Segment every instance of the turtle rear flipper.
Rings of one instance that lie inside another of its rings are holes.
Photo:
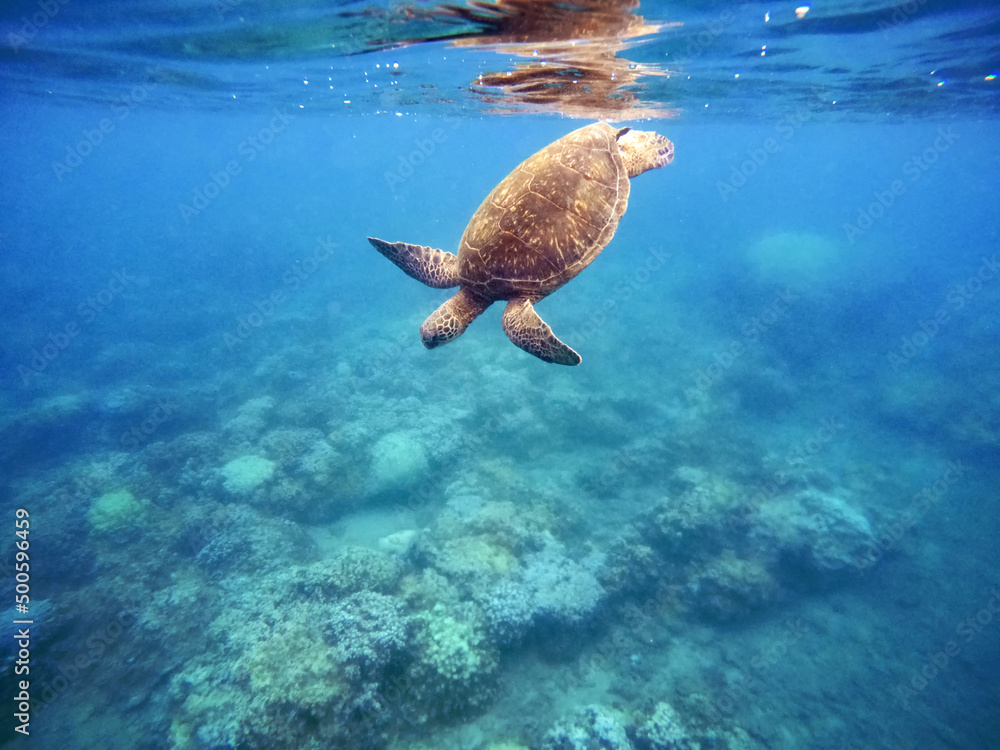
[[[433,288],[451,288],[459,285],[458,259],[456,255],[439,249],[400,242],[391,243],[368,236],[368,241],[384,256],[413,278]]]
[[[456,294],[440,306],[422,325],[420,329],[421,338],[426,348],[430,349],[447,343],[461,335],[472,321],[488,308],[493,300],[487,300],[461,288]]]
[[[578,353],[562,342],[554,335],[550,326],[541,320],[529,299],[522,297],[510,300],[502,317],[502,327],[507,336],[516,346],[546,362],[571,366],[579,365],[582,361]]]

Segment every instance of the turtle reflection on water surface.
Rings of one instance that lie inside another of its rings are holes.
[[[534,304],[568,282],[589,265],[610,241],[628,205],[630,178],[673,161],[673,142],[654,132],[614,128],[603,121],[573,131],[525,160],[487,196],[466,227],[457,255],[425,246],[367,238],[376,249],[412,277],[434,288],[459,287],[459,291],[442,305],[421,325],[420,334],[426,348],[434,348],[457,338],[493,301],[508,300],[502,319],[503,330],[515,345],[546,362],[578,366],[581,356],[557,338],[535,311]]]

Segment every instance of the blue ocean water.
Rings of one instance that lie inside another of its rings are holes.
[[[1000,748],[1000,587],[997,498],[1000,434],[997,88],[999,11],[989,3],[490,3],[462,5],[232,1],[135,4],[47,0],[10,3],[0,13],[0,385],[2,692],[8,700],[2,742],[41,748],[345,748],[353,750]],[[666,135],[675,145],[674,163],[633,178],[628,208],[609,247],[578,277],[536,305],[541,318],[584,359],[578,368],[547,364],[510,344],[494,304],[458,340],[428,352],[418,327],[453,292],[420,285],[374,251],[366,236],[457,251],[464,228],[488,192],[527,156],[598,118]]]

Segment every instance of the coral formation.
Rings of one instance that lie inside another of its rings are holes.
[[[685,590],[686,600],[693,609],[715,619],[727,620],[744,615],[776,599],[780,589],[762,559],[740,558],[730,549],[693,571]]]
[[[647,516],[645,534],[656,551],[670,559],[684,561],[717,553],[741,537],[749,523],[747,517],[749,510],[741,501],[741,489],[730,481],[701,471],[693,471],[688,467],[682,467],[676,471],[682,490],[658,503]]]
[[[638,524],[642,537],[659,557],[661,577],[683,583],[683,600],[694,611],[714,619],[729,620],[782,598],[784,585],[799,586],[811,582],[802,573],[831,577],[843,571],[872,543],[873,536],[869,520],[842,498],[806,485],[788,482],[788,490],[761,501],[751,500],[734,484],[701,473],[678,473],[686,489],[680,496],[659,502]]]
[[[637,750],[696,750],[698,746],[693,743],[677,711],[668,703],[660,701],[656,706],[653,713],[641,724],[637,728],[635,733]]]
[[[271,636],[261,641],[251,650],[245,663],[251,689],[269,705],[291,705],[317,713],[327,711],[345,698],[347,690],[341,665],[334,655],[334,648],[311,635],[305,626],[292,622],[279,627]]]
[[[759,745],[751,739],[741,727],[717,719],[705,720],[698,713],[706,707],[707,699],[699,694],[690,694],[685,701],[686,714],[665,701],[658,702],[650,715],[636,726],[632,733],[636,750],[700,750],[705,747],[717,750],[759,750]]]
[[[232,443],[236,446],[247,448],[266,430],[266,419],[275,406],[275,399],[269,396],[262,396],[248,400],[238,408],[236,414],[223,425],[222,429]]]
[[[525,643],[548,658],[555,648],[584,649],[603,613],[618,617],[618,607],[651,597],[708,620],[732,620],[781,598],[793,564],[822,572],[837,571],[870,533],[870,523],[841,495],[811,486],[804,476],[764,503],[748,502],[739,483],[691,466],[679,468],[670,483],[671,491],[606,544],[585,546],[568,541],[587,531],[589,520],[553,488],[545,497],[506,500],[498,487],[528,488],[503,460],[483,463],[493,485],[478,486],[467,472],[443,489],[446,501],[422,528],[415,524],[378,540],[378,549],[348,545],[322,555],[300,522],[317,506],[349,508],[350,459],[364,452],[311,428],[265,429],[268,403],[242,409],[239,444],[246,453],[219,468],[221,449],[200,432],[147,447],[131,474],[130,487],[145,487],[154,474],[176,476],[185,491],[160,496],[169,512],[123,489],[107,492],[93,501],[86,518],[97,539],[121,528],[139,529],[192,564],[157,584],[152,565],[137,578],[155,586],[144,612],[145,639],[174,640],[182,629],[169,625],[179,612],[211,613],[203,637],[207,652],[180,668],[171,684],[177,705],[170,734],[177,747],[305,748],[327,746],[380,750],[401,725],[426,726],[472,716],[495,701],[502,662]],[[651,715],[631,726],[623,714],[592,704],[556,725],[538,746],[548,748],[615,747],[645,750],[742,747],[737,729],[713,732],[661,701]],[[422,431],[406,429],[386,433],[372,449],[367,479],[354,483],[351,497],[367,497],[417,481],[430,465]],[[106,486],[130,467],[114,462],[91,466],[94,484]],[[123,570],[128,553],[101,548],[101,570]],[[201,461],[180,460],[181,445],[204,446]],[[632,651],[629,662],[639,676],[648,662]],[[225,663],[235,665],[235,677],[226,677]]]
[[[595,574],[603,562],[602,556],[585,560],[582,564],[567,557],[561,545],[552,540],[540,551],[526,556],[520,580],[529,593],[535,617],[557,626],[570,626],[579,624],[592,615],[602,602],[605,593]]]
[[[634,750],[626,730],[626,718],[619,712],[596,703],[581,708],[555,724],[547,733],[541,746],[543,750]]]
[[[477,601],[483,612],[487,629],[494,642],[501,647],[508,647],[516,645],[521,641],[534,622],[535,608],[531,593],[526,587],[506,580],[497,584],[480,596]]]
[[[362,591],[351,595],[333,605],[328,618],[324,624],[324,631],[328,641],[336,647],[349,675],[357,673],[354,679],[377,679],[382,670],[406,650],[408,643],[409,618],[403,613],[402,605],[395,598],[369,591]]]
[[[410,683],[420,686],[416,701],[422,708],[423,721],[431,717],[453,717],[484,706],[493,695],[493,686],[497,665],[496,653],[485,633],[485,629],[475,609],[470,606],[447,607],[439,602],[431,610],[417,616],[417,632],[415,638],[416,658],[409,671]]]
[[[293,572],[292,577],[296,590],[310,598],[329,599],[364,591],[390,593],[396,586],[402,573],[402,566],[397,557],[378,550],[360,547],[345,547],[329,558],[325,558]]]
[[[378,540],[378,546],[379,550],[398,556],[406,555],[413,547],[418,537],[418,531],[414,529],[404,529],[385,536]]]
[[[312,550],[311,542],[301,528],[285,520],[266,517],[255,509],[242,505],[221,505],[203,513],[192,513],[192,518],[179,543],[183,550],[193,552],[197,564],[213,575],[236,570],[263,571],[296,559]]]
[[[807,489],[796,494],[777,498],[760,509],[754,533],[767,544],[772,545],[790,559],[817,573],[836,574],[850,567],[874,542],[874,533],[867,518],[842,497],[813,489]]]
[[[415,433],[401,430],[388,433],[379,439],[372,448],[370,484],[374,492],[379,492],[397,489],[414,484],[421,480],[427,472],[429,465],[427,453],[423,443]]]
[[[139,530],[145,525],[150,511],[149,502],[136,498],[129,490],[120,489],[102,495],[94,500],[88,512],[88,520],[92,529],[96,532],[106,534],[130,535],[134,531]]]
[[[255,455],[245,455],[229,461],[221,470],[225,489],[237,496],[247,496],[273,477],[276,463],[263,457]]]

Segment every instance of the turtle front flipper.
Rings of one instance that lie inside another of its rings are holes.
[[[421,338],[426,348],[430,349],[447,343],[461,335],[472,321],[488,308],[492,302],[469,292],[465,288],[461,290],[440,306],[422,325],[420,329]]]
[[[451,288],[459,285],[458,260],[456,255],[439,249],[400,242],[391,243],[368,236],[368,241],[384,256],[413,278],[433,288]]]
[[[529,299],[523,297],[510,300],[502,317],[502,327],[509,339],[517,346],[527,352],[549,363],[573,366],[581,364],[581,357],[571,348],[563,343],[554,335],[550,326],[541,320]]]

